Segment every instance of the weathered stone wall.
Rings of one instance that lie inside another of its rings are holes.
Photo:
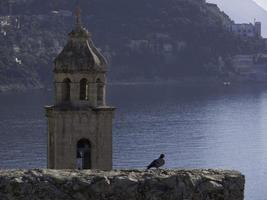
[[[113,171],[109,172],[97,171],[53,170],[39,170],[28,170],[0,171],[0,199],[3,200],[92,200],[243,200],[244,196],[244,176],[238,172],[234,171],[206,170],[161,170],[141,171],[137,170],[125,171]]]
[[[96,108],[93,110],[90,108],[82,108],[79,110],[76,109],[72,110],[68,108],[68,110],[60,110],[60,108],[50,107],[47,108],[48,126],[48,169],[77,169],[76,163],[77,155],[77,144],[80,139],[88,139],[91,145],[90,152],[91,166],[93,169],[110,170],[112,169],[112,128],[113,112],[114,108],[105,107],[101,108]]]

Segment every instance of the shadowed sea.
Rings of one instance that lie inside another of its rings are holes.
[[[240,87],[236,86],[220,87],[188,87],[171,84],[141,84],[137,85],[114,85],[107,88],[107,95],[109,104],[117,107],[113,130],[113,168],[143,168],[153,159],[157,158],[160,153],[166,153],[166,168],[222,168],[239,170],[246,175],[246,200],[266,200],[267,192],[267,86],[257,85]],[[40,90],[40,91],[5,93],[0,94],[0,168],[46,168],[46,120],[43,107],[53,102],[53,95],[51,91]]]

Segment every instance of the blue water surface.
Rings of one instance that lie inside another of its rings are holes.
[[[171,84],[138,84],[136,85],[114,85],[107,88],[109,104],[117,107],[114,123],[113,134],[113,160],[114,168],[143,168],[161,153],[166,153],[166,168],[212,168],[235,169],[240,171],[246,175],[246,200],[266,200],[267,192],[267,85],[242,86],[216,87],[188,87]],[[53,102],[53,92],[44,90],[39,91],[4,93],[0,94],[0,168],[35,168],[46,167],[46,120],[43,107]]]

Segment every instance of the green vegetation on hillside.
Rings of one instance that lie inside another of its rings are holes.
[[[232,56],[236,54],[243,54],[254,53],[261,50],[263,42],[259,39],[249,39],[245,40],[237,37],[228,31],[227,24],[232,22],[230,18],[219,10],[204,3],[200,0],[107,0],[81,0],[80,4],[83,11],[83,23],[93,34],[93,38],[97,46],[101,48],[103,53],[108,59],[111,64],[109,77],[114,80],[132,80],[177,79],[182,76],[197,77],[223,77],[232,72],[231,63]],[[74,11],[76,1],[57,0],[53,1],[30,0],[26,1],[17,1],[12,8],[13,16],[0,18],[2,22],[6,21],[8,25],[2,23],[0,37],[1,51],[0,58],[1,84],[16,83],[38,85],[52,83],[51,74],[53,66],[52,61],[65,43],[67,34],[71,29],[74,21],[72,16],[61,16],[62,10]],[[6,15],[6,5],[4,1],[0,5],[0,14]],[[52,10],[59,10],[58,14],[52,14]]]

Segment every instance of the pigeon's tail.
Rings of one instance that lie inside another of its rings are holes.
[[[149,165],[148,167],[147,165],[147,170],[151,168],[151,165]]]

